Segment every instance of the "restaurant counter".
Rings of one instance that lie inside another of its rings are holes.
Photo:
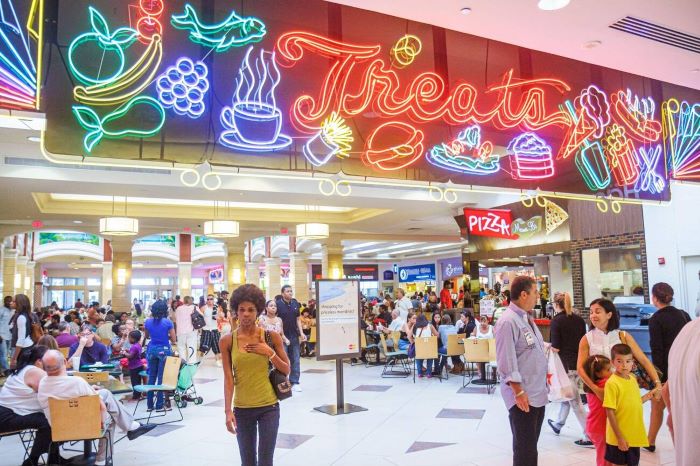
[[[550,342],[550,331],[551,319],[534,319],[534,321],[541,333],[545,342]]]

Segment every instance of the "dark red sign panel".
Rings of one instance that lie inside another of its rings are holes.
[[[510,210],[498,209],[476,209],[464,208],[465,218],[468,230],[471,235],[484,236],[513,239],[518,237],[511,235],[512,215]]]

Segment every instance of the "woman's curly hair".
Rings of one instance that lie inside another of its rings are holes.
[[[233,313],[237,314],[239,305],[244,302],[249,302],[254,304],[257,310],[257,315],[260,315],[266,307],[266,301],[264,293],[256,286],[252,284],[247,284],[241,286],[233,291],[230,300],[230,308]]]

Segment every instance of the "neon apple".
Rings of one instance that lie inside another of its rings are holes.
[[[245,151],[262,152],[278,150],[288,147],[292,141],[290,137],[281,133],[282,123],[282,111],[276,106],[275,91],[280,81],[280,73],[275,61],[275,53],[261,49],[252,66],[249,61],[254,47],[250,46],[237,75],[235,92],[232,101],[232,106],[223,108],[219,119],[225,129],[219,137],[219,142],[223,145],[230,148]]]
[[[513,78],[513,70],[508,71],[500,84],[490,86],[486,92],[497,95],[496,104],[486,112],[477,111],[478,92],[472,85],[465,83],[456,84],[449,93],[442,77],[433,72],[424,72],[415,77],[410,84],[404,86],[395,71],[382,59],[376,58],[382,48],[378,45],[364,46],[339,42],[310,32],[289,32],[281,35],[276,43],[281,65],[292,67],[305,56],[305,52],[331,60],[331,65],[317,96],[304,95],[297,98],[291,108],[292,122],[299,130],[314,133],[318,130],[323,117],[333,111],[337,111],[342,117],[354,117],[371,110],[387,118],[405,117],[418,123],[441,120],[451,124],[483,123],[492,122],[498,128],[511,128],[521,125],[527,129],[534,130],[553,125],[567,126],[571,123],[568,115],[563,109],[549,114],[545,109],[546,95],[554,91],[561,93],[570,90],[568,84],[556,79],[540,79],[524,80]],[[517,103],[513,103],[515,93],[522,95]],[[365,67],[360,65],[372,59]]]
[[[190,31],[189,38],[192,42],[206,47],[210,47],[217,52],[225,52],[233,47],[241,47],[253,43],[261,41],[266,33],[266,27],[262,21],[254,17],[239,17],[233,10],[227,19],[217,24],[206,25],[201,22],[196,11],[190,4],[186,4],[184,13],[177,15],[172,15],[171,22],[174,28]]]

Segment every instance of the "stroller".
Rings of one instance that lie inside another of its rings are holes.
[[[193,364],[188,364],[182,359],[181,365],[178,376],[178,380],[175,392],[174,393],[174,399],[179,409],[180,408],[185,408],[189,402],[193,402],[195,405],[199,405],[203,403],[203,398],[197,394],[196,388],[194,384],[194,376],[201,362],[197,362]]]

